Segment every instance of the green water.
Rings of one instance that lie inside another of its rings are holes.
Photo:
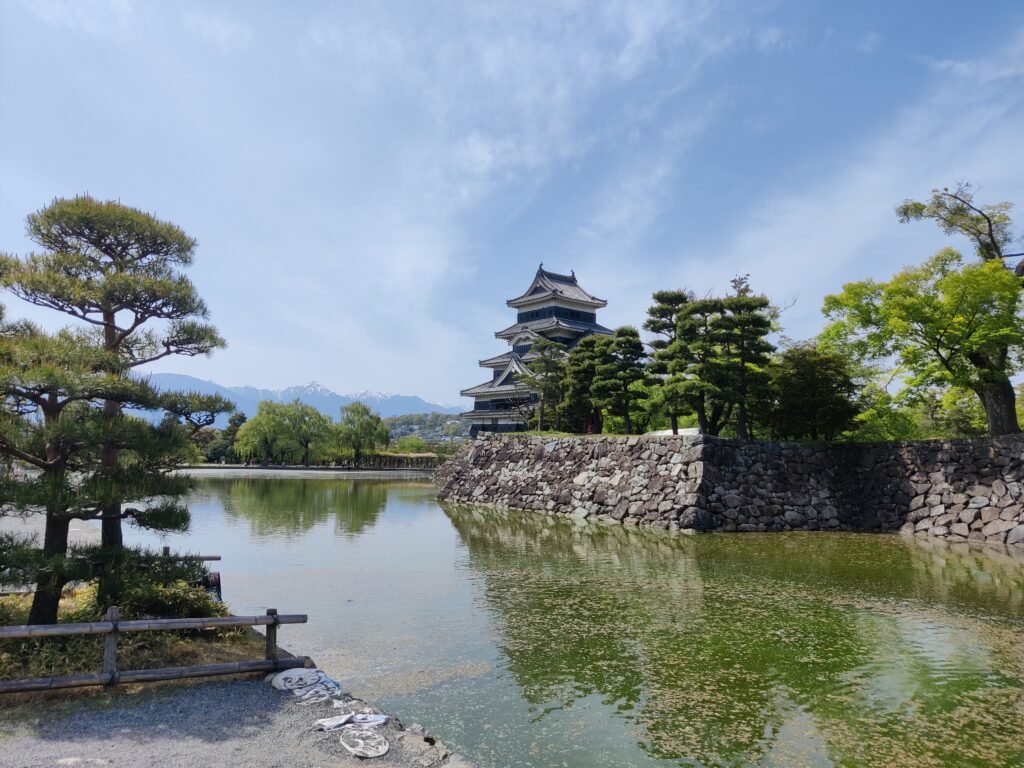
[[[238,613],[268,608],[310,614],[309,625],[281,629],[281,644],[313,658],[352,690],[439,734],[449,746],[486,766],[1024,766],[1024,553],[974,552],[888,536],[807,533],[685,536],[462,507],[438,506],[429,483],[317,479],[200,480],[192,502],[193,530],[166,542],[198,552],[221,554],[225,598]],[[134,541],[159,541],[137,533]]]

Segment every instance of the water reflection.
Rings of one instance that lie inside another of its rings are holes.
[[[650,756],[694,765],[1011,765],[1024,763],[1024,671],[1020,601],[1024,580],[1020,560],[1008,554],[940,548],[894,537],[810,534],[682,537],[616,527],[580,525],[561,519],[443,505],[467,550],[469,564],[499,631],[507,667],[540,724],[551,713],[597,700],[633,724],[635,739]]]
[[[241,478],[228,481],[200,481],[199,492],[217,500],[230,520],[248,520],[251,533],[257,537],[293,537],[307,532],[333,516],[336,535],[356,536],[375,525],[387,502],[389,493],[394,494],[404,485],[422,488],[424,483],[397,484],[392,482],[368,480],[306,479],[301,481],[273,478]]]

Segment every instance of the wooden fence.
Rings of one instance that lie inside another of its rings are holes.
[[[0,640],[82,635],[105,635],[102,672],[56,677],[0,681],[0,693],[47,690],[72,687],[116,684],[120,682],[134,683],[218,675],[275,671],[306,666],[309,657],[278,659],[277,630],[279,625],[307,623],[307,615],[278,615],[276,609],[268,609],[266,615],[136,620],[120,621],[118,607],[110,607],[101,622],[0,627]],[[118,638],[121,633],[131,632],[228,628],[243,626],[266,626],[266,654],[263,660],[144,670],[120,670],[118,666]]]

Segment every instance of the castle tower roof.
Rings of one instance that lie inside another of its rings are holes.
[[[553,300],[567,304],[594,309],[606,306],[607,302],[590,294],[579,285],[574,273],[567,275],[546,271],[541,264],[530,286],[521,296],[511,299],[506,302],[509,307],[518,309]]]

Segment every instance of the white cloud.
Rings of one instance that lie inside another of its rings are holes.
[[[809,189],[782,189],[749,214],[746,224],[720,247],[691,257],[675,272],[679,284],[725,290],[732,275],[751,273],[753,285],[781,304],[797,297],[798,303],[784,317],[787,333],[798,338],[814,335],[821,326],[820,303],[825,294],[839,290],[843,282],[870,277],[885,278],[906,264],[918,262],[949,240],[936,228],[925,224],[899,225],[892,208],[906,198],[926,198],[932,188],[966,178],[982,186],[984,200],[1024,200],[1024,160],[1019,151],[1019,136],[1024,135],[1024,51],[1017,38],[998,55],[948,68],[956,77],[943,79],[917,104],[905,109],[883,133],[866,141],[860,150],[852,152],[843,168]]]
[[[121,30],[127,26],[132,15],[133,7],[131,0],[22,0],[22,6],[44,22],[52,26],[94,36],[104,36]]]
[[[867,55],[875,53],[879,48],[881,44],[881,35],[876,32],[870,32],[862,37],[858,42],[855,49],[860,53]]]
[[[753,32],[754,47],[760,52],[765,53],[777,51],[786,51],[793,50],[797,43],[796,38],[791,34],[776,26],[768,26]]]
[[[243,49],[247,47],[252,37],[252,30],[240,21],[229,18],[222,14],[214,14],[194,10],[183,13],[182,21],[186,29],[204,41],[217,47],[224,53],[232,53]]]

